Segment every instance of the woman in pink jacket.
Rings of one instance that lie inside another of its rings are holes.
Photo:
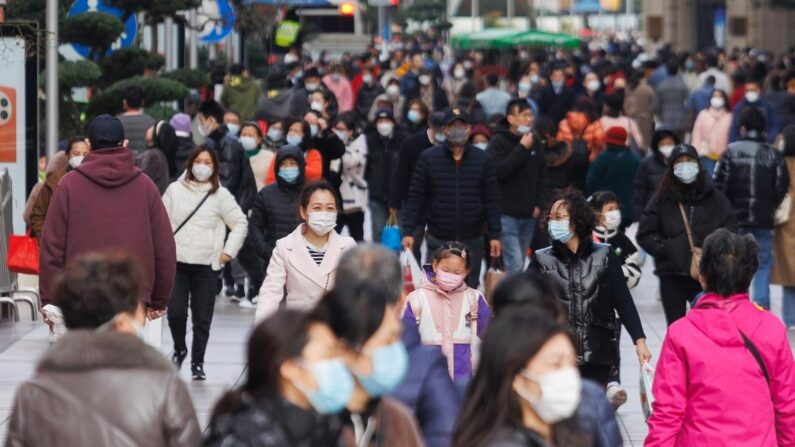
[[[692,132],[691,143],[697,150],[702,164],[710,177],[713,175],[715,164],[727,147],[730,128],[733,116],[728,108],[728,97],[724,91],[716,89],[712,93],[709,107],[701,111],[696,118]]]
[[[650,431],[645,443],[646,447],[667,446],[697,446],[770,447],[795,445],[795,363],[785,328],[776,316],[755,306],[749,299],[747,291],[758,264],[756,244],[753,239],[721,229],[706,238],[703,250],[700,281],[705,291],[688,315],[670,326],[662,350],[653,387],[654,403],[649,423]]]

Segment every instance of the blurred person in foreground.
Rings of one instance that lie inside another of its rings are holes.
[[[665,446],[722,445],[758,447],[795,445],[795,363],[786,330],[777,317],[753,304],[749,299],[748,290],[758,264],[757,245],[752,238],[721,229],[707,237],[700,264],[700,281],[705,291],[688,315],[669,327],[662,349],[653,387],[653,411],[648,422],[650,430],[645,442],[646,447]]]
[[[90,446],[109,445],[195,447],[200,441],[200,429],[190,396],[178,373],[164,356],[141,339],[146,315],[139,298],[142,279],[135,257],[128,254],[85,254],[70,262],[55,287],[55,298],[63,313],[68,332],[47,352],[39,363],[34,377],[19,387],[13,404],[6,446]]]
[[[773,246],[774,260],[771,276],[771,283],[782,285],[782,318],[786,326],[792,330],[795,329],[795,207],[790,207],[788,219],[785,223],[774,228],[774,242]],[[788,188],[789,197],[795,197],[795,124],[786,127],[782,133],[782,139],[779,144],[779,150],[781,151],[789,172],[790,182]]]

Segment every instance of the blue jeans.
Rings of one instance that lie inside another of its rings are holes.
[[[536,225],[536,220],[533,218],[517,218],[506,215],[501,215],[501,222],[502,230],[501,237],[502,251],[506,272],[515,272],[522,271],[525,263],[527,250],[532,240]]]
[[[795,327],[795,286],[783,286],[782,309],[782,317],[785,324],[788,328]]]
[[[770,308],[770,279],[773,260],[772,253],[772,230],[766,228],[750,227],[745,229],[746,233],[752,235],[757,243],[758,247],[758,252],[759,266],[753,279],[752,288],[752,300],[759,305],[769,310]]]

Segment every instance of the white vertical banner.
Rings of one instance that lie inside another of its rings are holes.
[[[25,171],[26,159],[26,113],[25,109],[26,89],[26,45],[24,39],[20,37],[2,37],[0,41],[0,104],[0,168],[7,168],[12,180],[13,222],[14,232],[19,234],[25,231],[25,225],[22,217],[26,200],[26,175]]]

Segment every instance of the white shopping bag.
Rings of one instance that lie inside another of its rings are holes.
[[[400,261],[402,269],[404,282],[404,290],[406,295],[421,287],[422,272],[419,265],[414,257],[413,253],[409,250],[403,250],[400,255]]]
[[[163,317],[153,320],[145,319],[144,330],[144,340],[145,342],[158,350],[162,349],[161,348],[162,342],[162,337]]]
[[[640,397],[642,409],[646,420],[650,417],[654,400],[652,389],[654,377],[654,368],[647,362],[642,364],[640,370]]]
[[[48,304],[42,307],[42,313],[45,319],[46,320],[52,323],[49,327],[49,342],[52,343],[56,342],[61,336],[65,334],[67,330],[64,321],[62,312],[60,308],[52,304]]]

